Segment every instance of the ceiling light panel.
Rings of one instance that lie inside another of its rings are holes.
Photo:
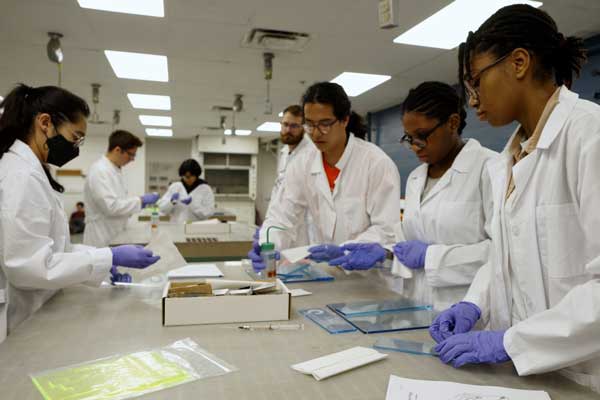
[[[169,78],[168,69],[168,61],[166,56],[140,53],[105,50],[105,54],[113,70],[118,78],[164,82],[168,82]]]
[[[164,17],[164,4],[163,0],[78,0],[80,7],[84,8],[111,12],[131,14],[158,17]]]
[[[331,81],[332,82],[341,85],[348,96],[355,97],[391,79],[391,76],[387,75],[380,75],[360,73],[350,72],[343,72]]]

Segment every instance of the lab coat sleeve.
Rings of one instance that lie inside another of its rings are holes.
[[[303,219],[308,206],[305,194],[306,184],[303,177],[308,173],[303,169],[305,162],[295,162],[289,165],[285,173],[285,183],[286,187],[282,198],[280,202],[269,204],[270,211],[260,230],[260,243],[266,242],[266,231],[269,226],[276,226],[286,229],[282,231],[275,229],[271,229],[269,235],[269,240],[275,244],[276,249],[281,250],[287,249],[295,246],[297,235],[297,227],[302,225]]]
[[[378,160],[373,167],[369,179],[367,193],[367,207],[370,217],[370,226],[363,232],[350,242],[374,242],[384,244],[394,242],[395,238],[394,226],[400,221],[400,189],[401,179],[397,167],[387,156]]]
[[[598,334],[600,330],[600,282],[597,269],[598,257],[600,253],[600,236],[597,231],[600,224],[600,210],[597,203],[600,198],[600,174],[600,122],[597,117],[594,123],[577,127],[581,132],[592,132],[581,146],[581,151],[573,156],[577,163],[577,181],[572,188],[576,196],[580,208],[578,213],[586,244],[586,260],[585,269],[590,275],[590,280],[571,289],[556,305],[513,326],[505,333],[504,344],[507,352],[511,357],[519,375],[535,374],[564,368],[600,356],[600,342]]]
[[[140,211],[141,211],[141,198],[136,196],[124,198],[118,196],[111,185],[106,172],[102,171],[92,171],[89,176],[89,187],[95,203],[97,204],[105,215],[113,217],[128,217]]]
[[[436,244],[430,245],[427,249],[424,269],[428,284],[433,287],[443,287],[463,285],[470,285],[479,269],[487,262],[489,255],[490,239],[490,225],[493,208],[491,183],[488,169],[484,166],[481,171],[480,186],[482,213],[484,221],[484,230],[486,238],[480,242],[469,244],[456,244],[452,245]]]
[[[200,186],[190,194],[192,198],[192,201],[189,205],[190,208],[195,217],[201,220],[206,219],[213,215],[214,211],[214,197],[213,193],[211,189],[208,185],[204,184]]]
[[[173,211],[174,207],[172,203],[171,202],[171,197],[175,192],[176,194],[176,189],[175,184],[171,184],[164,195],[158,200],[157,205],[159,208],[160,212],[167,215],[171,213]]]
[[[54,290],[80,283],[98,285],[108,276],[112,263],[112,253],[108,247],[99,249],[87,246],[70,246],[62,251],[54,251],[55,242],[50,236],[51,229],[55,223],[66,223],[63,217],[59,217],[56,210],[48,206],[57,200],[48,197],[40,182],[35,177],[19,176],[15,173],[12,178],[27,180],[26,186],[21,182],[18,186],[27,187],[27,193],[15,193],[15,197],[1,208],[2,227],[0,238],[3,247],[1,254],[5,275],[12,285],[22,289],[45,289]],[[65,231],[68,236],[66,224]]]

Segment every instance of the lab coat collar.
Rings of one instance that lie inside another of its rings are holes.
[[[461,173],[468,173],[478,158],[478,153],[482,146],[480,144],[477,140],[473,139],[468,139],[464,146],[460,151],[453,162],[450,168],[455,171]]]
[[[102,160],[106,166],[110,169],[114,170],[115,172],[119,173],[123,170],[121,168],[116,165],[105,155],[103,155],[102,158]]]
[[[543,129],[539,140],[536,147],[538,149],[545,149],[549,148],[554,140],[558,135],[563,127],[574,107],[579,97],[579,95],[562,86],[559,93],[558,103],[550,115]],[[512,155],[510,152],[510,146],[522,126],[519,125],[509,139],[502,153],[503,156],[511,160],[512,160]]]
[[[345,148],[341,158],[340,159],[336,164],[335,167],[342,171],[346,165],[348,163],[351,156],[353,150],[356,145],[356,140],[360,140],[361,139],[356,139],[352,133],[350,133],[349,136],[348,141]]]
[[[29,145],[28,145],[22,141],[17,139],[10,148],[10,152],[12,152],[25,161],[29,164],[33,166],[36,170],[45,175],[45,173],[42,164],[32,150]]]

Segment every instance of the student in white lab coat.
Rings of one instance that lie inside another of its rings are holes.
[[[84,244],[100,247],[109,245],[111,240],[122,231],[126,229],[128,219],[146,206],[156,203],[159,198],[157,193],[149,193],[140,197],[129,195],[122,170],[124,166],[135,160],[137,149],[143,145],[142,141],[131,133],[123,130],[116,130],[109,136],[109,144],[107,153],[98,160],[89,168],[84,187],[84,200],[87,208],[86,213],[84,237]]]
[[[516,5],[500,9],[461,45],[459,56],[461,79],[468,93],[470,105],[476,108],[479,118],[497,127],[516,121],[520,123],[498,160],[489,166],[494,204],[491,231],[490,260],[478,273],[465,299],[439,315],[430,328],[432,336],[439,344],[440,359],[457,367],[471,363],[497,363],[511,360],[520,376],[559,370],[568,377],[600,392],[600,239],[598,228],[600,220],[600,106],[581,99],[567,88],[585,60],[585,52],[581,38],[563,36],[550,16],[543,11],[526,5]],[[490,325],[489,331],[470,331],[479,318]]]
[[[492,205],[490,179],[485,164],[498,153],[483,147],[474,139],[462,140],[461,133],[466,124],[466,112],[462,100],[455,89],[447,84],[439,82],[425,82],[410,91],[403,103],[403,126],[405,133],[401,140],[406,147],[414,151],[423,164],[412,171],[407,180],[406,199],[403,222],[396,228],[403,231],[404,241],[397,243],[394,247],[395,256],[401,263],[412,270],[413,277],[409,279],[396,278],[393,287],[407,297],[421,304],[432,304],[436,310],[442,310],[462,299],[478,270],[487,260],[490,241],[487,231],[491,217]],[[347,255],[342,266],[349,269],[367,269],[372,267],[377,260],[370,258],[370,254],[383,254],[381,247],[374,244],[359,247]],[[381,248],[378,252],[372,246]]]
[[[265,219],[270,219],[277,218],[276,215],[282,212],[281,208],[283,204],[283,200],[286,189],[285,174],[288,167],[292,161],[302,157],[306,152],[318,152],[309,136],[304,133],[303,124],[304,120],[303,115],[303,108],[299,105],[291,105],[284,110],[281,125],[280,139],[283,144],[279,154],[277,169],[277,177],[272,192]],[[308,245],[310,242],[310,237],[315,235],[311,231],[312,222],[306,212],[305,217],[301,219],[296,229],[297,230],[296,239],[293,247]]]
[[[208,219],[214,212],[214,194],[207,182],[201,179],[202,169],[198,162],[193,159],[187,159],[179,166],[179,175],[182,181],[172,183],[166,192],[157,203],[161,212],[172,216],[171,222],[180,223],[190,222]]]
[[[390,242],[394,236],[394,226],[399,220],[400,175],[394,163],[379,147],[356,136],[366,134],[366,129],[357,114],[351,112],[351,103],[341,85],[328,82],[320,82],[309,87],[303,97],[303,105],[305,121],[304,129],[308,133],[319,151],[307,153],[291,165],[286,172],[286,191],[281,208],[282,212],[276,217],[265,221],[260,232],[260,242],[266,241],[266,229],[271,226],[279,226],[287,230],[279,232],[271,229],[270,239],[279,251],[294,245],[297,234],[296,228],[306,211],[310,214],[314,222],[316,243],[325,243],[310,248],[311,258],[316,261],[331,261],[344,255],[345,250],[341,245],[347,242]],[[260,247],[257,240],[249,254],[257,271],[264,268],[260,254]]]
[[[115,265],[137,268],[144,268],[159,260],[149,251],[136,246],[126,245],[110,249],[71,244],[67,218],[62,201],[63,187],[50,176],[48,163],[60,167],[77,156],[85,138],[89,108],[84,100],[61,88],[49,86],[34,88],[20,84],[0,104],[4,111],[0,118],[0,343],[4,340],[7,334],[36,311],[61,288],[81,283],[97,286],[112,273],[112,280],[122,280],[124,274],[117,273]]]

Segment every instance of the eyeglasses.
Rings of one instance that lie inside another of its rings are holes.
[[[282,128],[293,130],[301,129],[303,126],[302,124],[292,123],[282,122],[281,124]]]
[[[125,151],[131,159],[135,159],[136,158],[136,154],[135,152]]]
[[[334,120],[324,120],[320,121],[315,124],[314,124],[310,122],[306,122],[303,126],[306,132],[310,134],[312,133],[315,128],[315,127],[323,134],[328,134],[331,129],[331,127],[339,120],[335,119],[332,119]]]
[[[479,92],[480,80],[484,72],[490,69],[499,64],[508,57],[511,53],[508,53],[480,70],[476,76],[469,78],[465,79],[463,82],[469,98],[478,101],[479,99]]]
[[[414,137],[405,132],[404,136],[400,139],[400,143],[410,150],[412,150],[413,145],[421,149],[425,148],[427,145],[427,141],[428,137],[432,135],[438,128],[447,122],[447,120],[442,120],[436,125],[432,128],[424,132],[421,132],[415,135],[417,137]]]
[[[85,142],[85,136],[76,132],[73,132],[73,136],[75,139],[74,143],[73,144],[75,148],[77,148],[82,147]]]

